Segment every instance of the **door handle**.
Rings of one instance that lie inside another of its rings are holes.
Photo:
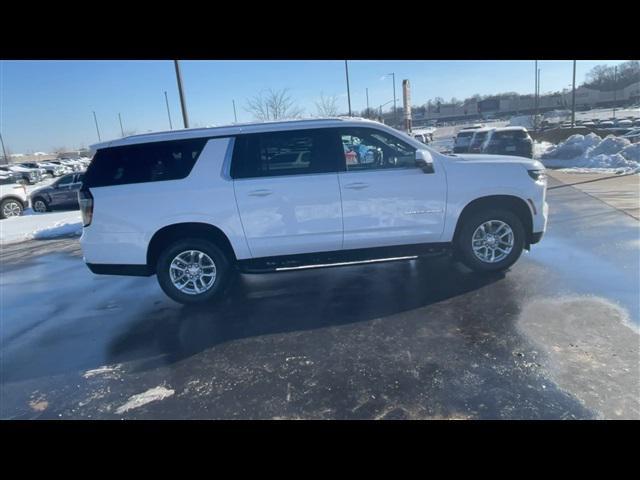
[[[251,191],[247,194],[250,196],[263,197],[271,195],[273,193],[271,190],[265,189],[260,189],[258,190]]]
[[[360,190],[366,188],[368,188],[369,185],[365,183],[359,182],[355,182],[353,183],[347,184],[346,183],[345,188],[349,189]]]

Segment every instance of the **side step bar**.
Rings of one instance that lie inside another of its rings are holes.
[[[239,270],[243,273],[266,273],[317,268],[326,268],[353,265],[408,260],[426,256],[438,255],[451,252],[451,243],[426,244],[349,250],[259,258],[238,261]]]

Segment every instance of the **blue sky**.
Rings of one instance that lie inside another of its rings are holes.
[[[92,111],[96,111],[102,140],[121,137],[118,113],[122,115],[124,130],[141,132],[167,130],[169,126],[163,92],[167,90],[174,129],[182,125],[173,61],[0,61],[0,129],[6,146],[14,153],[47,152],[59,147],[76,148],[98,142]],[[234,119],[232,102],[235,98],[239,122],[253,119],[245,109],[247,99],[266,89],[289,88],[291,95],[307,114],[316,114],[315,104],[321,93],[338,96],[342,110],[347,112],[347,102],[344,61],[181,61],[185,93],[191,126],[231,123]],[[508,91],[532,94],[534,87],[534,61],[349,61],[352,110],[363,110],[366,106],[365,88],[369,89],[369,106],[376,107],[393,99],[392,78],[381,78],[392,71],[396,74],[396,96],[401,99],[401,81],[406,78],[411,81],[413,105],[420,105],[435,97],[463,99],[476,93],[483,95]],[[542,92],[560,90],[571,84],[572,62],[568,61],[539,61]],[[588,71],[597,64],[617,64],[621,61],[578,61],[577,66],[577,84],[581,83]]]

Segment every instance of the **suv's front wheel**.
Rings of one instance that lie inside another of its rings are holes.
[[[229,261],[224,253],[214,244],[206,240],[194,238],[177,241],[165,248],[159,256],[156,267],[156,271],[161,288],[168,296],[179,303],[188,304],[207,302],[215,300],[221,296],[230,274],[230,268]]]
[[[501,271],[507,269],[517,261],[521,254],[525,244],[525,231],[521,221],[518,216],[509,210],[493,209],[478,212],[465,219],[457,239],[457,248],[463,263],[474,271],[487,272]]]

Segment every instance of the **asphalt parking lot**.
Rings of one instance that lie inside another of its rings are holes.
[[[3,248],[0,258],[0,310],[2,314],[0,370],[0,417],[4,419],[138,419],[547,419],[640,418],[640,298],[640,223],[631,216],[572,186],[549,190],[550,220],[546,238],[504,275],[478,276],[441,258],[239,277],[224,303],[206,307],[183,307],[164,297],[154,278],[103,277],[92,275],[83,264],[77,239],[27,242]]]

